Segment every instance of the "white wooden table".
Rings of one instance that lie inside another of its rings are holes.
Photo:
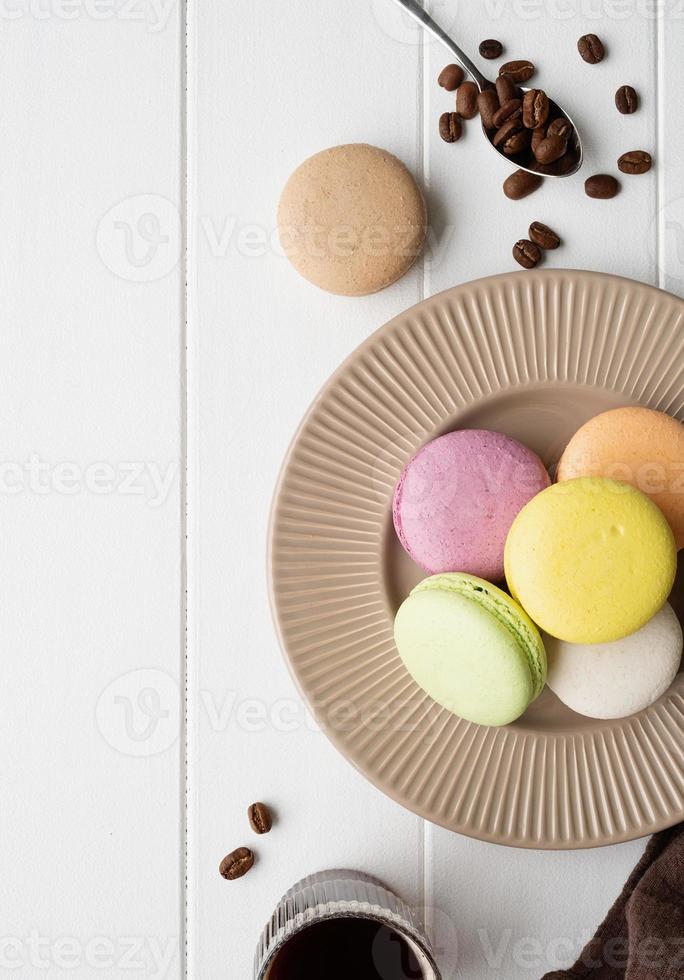
[[[613,203],[585,200],[581,177],[550,183],[524,202],[507,202],[500,189],[507,168],[485,146],[473,122],[459,145],[447,146],[436,137],[437,119],[452,101],[435,83],[446,55],[385,0],[81,0],[2,0],[0,30],[3,316],[0,337],[1,496],[0,627],[4,663],[0,688],[0,976],[249,980],[257,934],[283,890],[307,872],[342,865],[371,871],[430,914],[445,978],[531,980],[573,957],[605,911],[643,848],[643,842],[589,853],[541,854],[486,846],[429,826],[383,797],[339,757],[307,717],[277,647],[268,609],[265,558],[269,503],[281,458],[310,399],[341,359],[376,327],[423,297],[459,282],[512,268],[511,245],[535,218],[554,225],[566,242],[547,264],[610,271],[684,292],[684,149],[682,108],[684,4],[670,0],[493,0],[484,4],[436,0],[432,10],[472,53],[483,36],[501,37],[511,57],[529,57],[539,65],[538,82],[574,110],[586,143],[586,174],[609,169],[623,150],[645,147],[656,156],[655,172],[628,179]],[[280,189],[294,165],[320,148],[349,141],[368,141],[397,153],[426,185],[432,215],[429,254],[401,283],[367,300],[329,297],[299,279],[279,253],[273,222]],[[241,843],[255,846],[259,861],[247,878],[229,885],[216,873],[221,856]],[[255,798],[273,804],[278,822],[268,838],[253,838],[244,811]],[[609,57],[594,68],[581,62],[574,43],[587,30],[603,36]],[[617,115],[612,93],[622,82],[637,86],[643,105],[633,118]]]

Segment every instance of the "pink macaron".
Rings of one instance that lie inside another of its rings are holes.
[[[504,548],[507,535],[516,516],[529,500],[550,485],[549,476],[541,460],[536,454],[516,440],[497,432],[473,429],[451,432],[430,442],[415,454],[403,470],[394,494],[393,513],[394,526],[402,545],[413,560],[430,574],[459,571],[497,582],[504,577]]]

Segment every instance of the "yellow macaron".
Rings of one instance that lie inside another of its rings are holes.
[[[659,508],[645,495],[628,484],[599,477],[584,477],[553,485],[532,499],[521,511],[510,529],[505,548],[505,573],[511,593],[537,624],[552,636],[574,643],[604,643],[629,635],[647,623],[664,604],[672,588],[676,570],[676,549],[673,533]]]

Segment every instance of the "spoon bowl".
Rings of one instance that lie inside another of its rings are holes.
[[[581,168],[583,160],[583,149],[576,125],[566,110],[553,100],[549,98],[549,119],[566,118],[572,126],[572,133],[565,154],[558,160],[550,164],[542,164],[535,160],[531,153],[527,152],[517,155],[507,155],[494,145],[493,140],[496,130],[487,130],[482,123],[482,130],[488,142],[496,152],[500,154],[508,163],[514,164],[516,168],[532,173],[547,176],[561,177],[570,176],[575,173]],[[518,86],[522,95],[530,89],[522,86]],[[485,82],[485,87],[491,87],[492,83]]]
[[[564,108],[549,98],[549,119],[564,117],[572,124],[572,134],[566,151],[560,159],[550,164],[542,164],[535,160],[530,151],[515,155],[507,155],[493,143],[495,131],[482,128],[489,145],[510,164],[524,171],[545,176],[560,177],[570,176],[579,170],[583,160],[583,153],[580,135],[571,117]],[[464,70],[473,77],[481,92],[493,87],[493,83],[483,75],[471,60],[422,7],[417,0],[394,0],[398,5],[429,32],[446,46]],[[521,94],[530,90],[519,86]]]

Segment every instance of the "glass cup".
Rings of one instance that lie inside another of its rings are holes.
[[[255,957],[254,980],[290,980],[293,976],[312,979],[324,976],[329,979],[355,977],[382,980],[441,980],[428,939],[411,910],[403,901],[374,878],[360,872],[345,870],[333,870],[309,876],[290,889],[282,899],[263,931]]]

